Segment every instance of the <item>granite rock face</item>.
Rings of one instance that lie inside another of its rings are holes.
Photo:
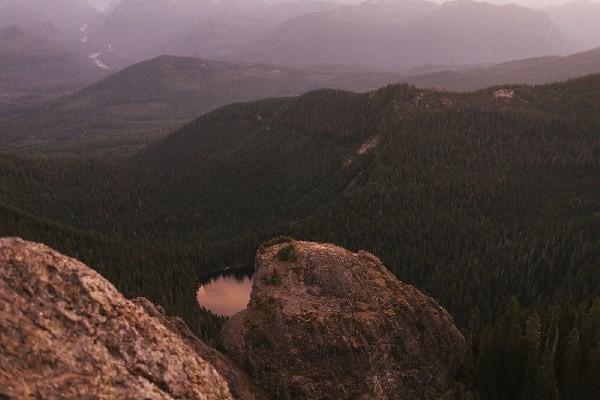
[[[232,395],[237,400],[268,400],[270,397],[263,391],[231,360],[196,337],[183,320],[179,317],[171,317],[167,316],[162,308],[155,305],[145,298],[136,298],[133,301],[143,307],[149,314],[157,319],[170,330],[179,336],[198,354],[204,359],[212,364],[218,372],[227,382]]]
[[[415,288],[396,279],[375,256],[366,252],[354,253],[333,245],[294,241],[261,248],[256,257],[255,272],[250,304],[247,309],[230,318],[224,328],[224,342],[228,354],[253,377],[256,382],[271,394],[289,398],[316,399],[441,399],[464,359],[466,348],[465,341],[447,311]]]
[[[224,328],[224,344],[231,358],[216,351],[194,336],[181,319],[166,316],[163,310],[143,298],[127,300],[108,282],[84,264],[60,254],[43,245],[7,237],[0,241],[0,398],[17,399],[37,398],[52,399],[148,399],[265,400],[271,398],[324,399],[438,399],[442,397],[463,360],[466,348],[464,339],[445,310],[413,287],[397,280],[374,255],[365,252],[353,253],[333,245],[291,241],[261,248],[257,255],[253,288],[249,308],[229,319]]]
[[[19,399],[35,398],[52,399],[184,399],[225,400],[232,399],[228,385],[221,375],[180,336],[167,327],[156,315],[151,315],[140,303],[127,300],[107,281],[84,264],[60,254],[43,245],[12,238],[0,239],[0,398]]]

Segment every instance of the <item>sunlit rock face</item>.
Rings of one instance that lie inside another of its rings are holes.
[[[301,399],[440,399],[462,363],[466,350],[465,341],[449,314],[432,299],[424,295],[415,288],[396,279],[375,256],[366,252],[354,253],[333,245],[294,241],[263,248],[257,253],[251,300],[248,307],[228,320],[223,333],[226,350],[267,392]]]
[[[139,300],[135,302],[127,300],[108,282],[95,272],[80,262],[62,255],[43,245],[10,238],[0,240],[0,398],[93,399],[187,399],[220,400],[232,399],[228,385],[214,367],[195,351],[190,342],[170,329]]]

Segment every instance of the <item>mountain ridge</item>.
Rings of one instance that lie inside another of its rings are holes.
[[[281,97],[290,96],[327,86],[340,86],[362,90],[375,88],[392,80],[399,80],[403,75],[398,73],[345,67],[335,70],[312,68],[307,70],[261,64],[240,64],[186,57],[161,56],[151,60],[128,67],[74,93],[2,118],[5,134],[0,140],[8,147],[19,147],[27,151],[61,149],[68,151],[77,148],[81,150],[92,149],[96,145],[109,151],[122,147],[123,151],[130,153],[166,134],[201,114],[232,102],[240,102],[275,96]]]
[[[457,71],[440,70],[432,73],[411,76],[400,80],[421,87],[429,87],[446,90],[466,91],[479,90],[496,85],[521,84],[527,84],[532,85],[553,83],[573,79],[600,72],[600,47],[587,51],[564,56],[547,56],[517,60],[485,67],[467,68]]]

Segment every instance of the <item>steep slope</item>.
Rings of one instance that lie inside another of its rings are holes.
[[[271,33],[231,55],[232,59],[253,60],[283,64],[355,64],[390,65],[409,67],[425,64],[475,64],[505,61],[513,59],[551,54],[561,54],[576,50],[575,44],[558,29],[543,12],[512,5],[498,6],[466,0],[446,3],[440,7],[424,1],[370,2],[329,12],[308,14],[286,22]]]
[[[160,222],[162,230],[192,237],[207,237],[206,227],[213,227],[225,241],[239,234],[241,228],[250,236],[263,229],[271,233],[290,231],[304,237],[339,239],[354,249],[366,241],[395,261],[396,273],[425,278],[430,273],[409,267],[414,256],[445,277],[439,282],[424,283],[431,293],[445,293],[443,280],[460,280],[465,267],[457,267],[456,276],[449,265],[468,259],[458,245],[464,240],[501,240],[489,249],[483,244],[476,251],[497,267],[491,275],[479,275],[471,284],[494,287],[494,292],[518,292],[526,298],[539,298],[546,289],[522,286],[505,275],[505,267],[547,273],[546,264],[534,259],[508,267],[505,256],[492,260],[500,252],[520,252],[521,242],[503,242],[514,222],[527,245],[536,248],[546,240],[570,241],[560,219],[571,220],[587,241],[597,225],[593,210],[599,205],[598,179],[592,171],[598,171],[598,145],[593,133],[600,122],[597,111],[599,76],[536,88],[524,87],[495,88],[471,94],[447,94],[396,86],[363,95],[332,91],[317,91],[297,98],[274,100],[227,107],[208,114],[148,149],[137,159],[148,173],[161,178],[161,192],[144,198],[144,215],[154,214],[151,210],[165,210],[142,226],[148,230]],[[419,231],[446,250],[435,251],[413,236]],[[407,242],[402,248],[421,249],[409,256],[394,247],[398,240]],[[466,307],[460,297],[446,298],[457,310]],[[420,259],[420,251],[436,253],[431,262]],[[279,230],[281,215],[292,222]],[[484,293],[467,292],[486,303]],[[576,276],[591,270],[574,266]],[[534,244],[532,237],[547,237]],[[178,193],[176,207],[171,193]],[[483,267],[479,272],[486,274],[492,271]],[[149,186],[139,191],[154,192]],[[576,199],[564,193],[577,193]]]
[[[232,398],[227,384],[210,363],[201,357],[179,336],[139,305],[126,299],[106,280],[83,264],[60,254],[43,245],[25,242],[17,238],[0,239],[0,312],[3,322],[0,328],[0,393],[3,397],[20,398],[43,396],[49,398],[82,398],[92,396],[99,399],[128,398],[169,399],[179,398],[224,400]]]
[[[230,105],[206,114],[131,159],[108,163],[73,160],[23,160],[0,156],[0,199],[10,211],[1,213],[0,231],[25,232],[28,239],[41,237],[107,272],[128,297],[144,294],[171,312],[184,316],[202,337],[214,337],[221,323],[211,319],[201,319],[194,298],[198,275],[228,265],[252,263],[259,242],[283,233],[303,239],[337,243],[351,249],[365,249],[377,254],[400,280],[414,284],[452,313],[472,344],[464,384],[476,399],[525,398],[531,390],[550,390],[564,398],[597,397],[600,387],[595,373],[600,356],[596,323],[600,309],[591,299],[600,292],[599,246],[600,174],[600,74],[566,82],[541,86],[500,86],[473,93],[444,93],[396,84],[364,95],[327,89],[298,96]],[[109,237],[113,241],[87,240],[68,233],[75,229]],[[35,221],[49,221],[72,229],[59,231],[36,229]],[[589,355],[574,370],[569,358],[573,349]],[[580,345],[566,346],[573,332],[582,332]],[[553,376],[523,384],[520,376]],[[572,371],[581,384],[571,387],[572,379],[560,371]],[[121,249],[127,258],[114,257]]]
[[[98,71],[90,61],[70,51],[64,46],[58,43],[28,32],[14,25],[0,30],[0,90],[2,94],[0,104],[24,104],[41,101],[50,97],[54,97],[90,83],[102,76],[102,72]]]
[[[586,0],[576,0],[561,5],[544,9],[544,12],[548,14],[555,24],[564,32],[576,40],[583,49],[590,49],[600,46],[600,24],[597,23],[600,19],[600,3]]]
[[[597,129],[600,125],[599,75],[564,83],[537,87],[518,86],[500,87],[467,94],[443,93],[397,85],[363,95],[326,89],[295,97],[231,105],[206,114],[133,158],[113,164],[43,161],[4,162],[0,194],[5,203],[64,224],[113,236],[126,247],[144,246],[146,257],[132,261],[137,267],[121,279],[171,303],[178,293],[161,290],[161,282],[179,280],[175,270],[188,277],[224,264],[249,263],[258,241],[283,233],[377,251],[402,280],[420,285],[463,321],[475,303],[486,316],[494,315],[513,294],[527,304],[546,304],[567,294],[578,298],[598,290],[596,233],[600,203]],[[5,226],[19,226],[20,216],[9,217]],[[546,277],[534,286],[525,278],[532,275]],[[109,252],[91,252],[87,257],[108,257]],[[562,256],[557,258],[550,249],[560,249]],[[188,287],[180,283],[171,287]]]
[[[229,103],[253,100],[266,97],[295,95],[311,90],[329,86],[356,89],[370,89],[401,79],[401,74],[364,70],[353,72],[353,68],[343,68],[333,71],[312,69],[304,70],[265,65],[238,64],[210,61],[201,59],[162,56],[155,59],[129,67],[93,85],[52,102],[1,119],[4,128],[0,144],[4,148],[19,148],[23,151],[69,154],[74,151],[86,151],[90,153],[108,151],[130,152],[156,140],[198,115]]]
[[[460,71],[442,71],[421,75],[417,75],[402,79],[402,81],[418,86],[448,90],[465,91],[476,90],[500,84],[542,84],[556,82],[581,77],[586,75],[600,73],[600,48],[567,56],[549,56],[508,62],[486,67],[473,68]]]

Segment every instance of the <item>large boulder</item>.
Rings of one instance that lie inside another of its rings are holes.
[[[466,350],[465,341],[448,312],[432,299],[411,286],[400,281],[384,267],[379,259],[367,252],[354,253],[333,245],[296,241],[289,241],[261,248],[257,255],[252,293],[248,308],[229,319],[224,328],[224,342],[227,352],[267,391],[282,398],[315,399],[440,399],[463,361]]]
[[[52,399],[185,399],[226,400],[232,398],[227,384],[221,375],[182,338],[139,304],[126,299],[108,282],[84,264],[55,252],[46,246],[10,238],[0,240],[0,398],[19,399],[35,398]]]

